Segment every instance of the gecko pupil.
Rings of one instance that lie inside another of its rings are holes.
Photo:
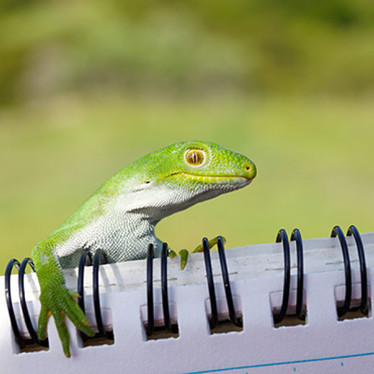
[[[204,162],[205,156],[203,151],[199,150],[190,150],[188,151],[187,152],[185,158],[188,164],[192,166],[196,166],[200,165]]]

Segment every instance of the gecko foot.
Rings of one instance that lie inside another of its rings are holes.
[[[70,357],[69,342],[69,335],[64,316],[68,317],[74,324],[77,328],[89,336],[94,336],[94,332],[89,327],[89,322],[81,309],[73,298],[76,294],[67,289],[64,284],[59,284],[42,290],[40,297],[41,305],[41,311],[39,316],[38,329],[38,336],[40,340],[44,340],[46,336],[47,325],[49,317],[52,315],[55,321],[56,326],[62,345],[64,353],[67,357]]]
[[[169,249],[169,257],[171,258],[175,258],[178,254],[180,257],[180,266],[181,270],[183,270],[187,264],[188,258],[190,252],[188,250],[184,249],[180,250],[178,253],[173,250]],[[209,249],[211,249],[216,245],[218,241],[218,237],[214,237],[213,239],[209,240],[208,239],[208,243]],[[190,253],[194,253],[203,252],[203,248],[202,244],[198,246]],[[222,237],[223,244],[225,244],[226,240],[226,239]]]

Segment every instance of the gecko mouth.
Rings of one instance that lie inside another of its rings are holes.
[[[202,175],[194,174],[183,172],[179,173],[178,174],[194,180],[196,181],[200,181],[204,183],[217,183],[228,184],[226,183],[233,184],[247,184],[249,183],[254,179],[248,176],[225,175]]]

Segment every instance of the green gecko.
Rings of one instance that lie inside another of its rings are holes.
[[[153,243],[156,257],[160,255],[162,243],[155,235],[154,228],[160,220],[174,213],[185,209],[197,203],[244,187],[250,183],[256,175],[256,167],[250,159],[242,155],[223,148],[213,143],[198,141],[190,141],[177,143],[163,149],[147,155],[131,163],[108,180],[49,236],[34,246],[32,255],[41,291],[40,299],[41,307],[38,325],[38,337],[43,341],[46,337],[46,332],[49,315],[53,316],[65,355],[70,358],[69,335],[64,318],[68,317],[77,328],[89,336],[94,335],[84,314],[74,299],[77,295],[66,288],[62,268],[77,267],[82,250],[87,250],[93,255],[98,248],[104,250],[110,263],[146,258],[148,245]]]

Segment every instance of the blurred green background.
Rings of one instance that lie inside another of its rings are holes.
[[[197,139],[212,141],[249,156],[258,166],[258,176],[250,187],[196,206],[162,221],[155,232],[175,249],[196,247],[203,236],[225,235],[228,247],[274,241],[278,229],[300,228],[304,238],[329,236],[332,226],[339,223],[344,230],[354,222],[362,232],[373,231],[374,199],[373,141],[374,137],[374,6],[368,1],[298,1],[294,0],[208,1],[173,1],[125,2],[117,0],[99,1],[2,1],[0,9],[0,266],[3,270],[9,258],[29,256],[34,244],[49,234],[69,215],[105,180],[132,160],[177,141]]]

